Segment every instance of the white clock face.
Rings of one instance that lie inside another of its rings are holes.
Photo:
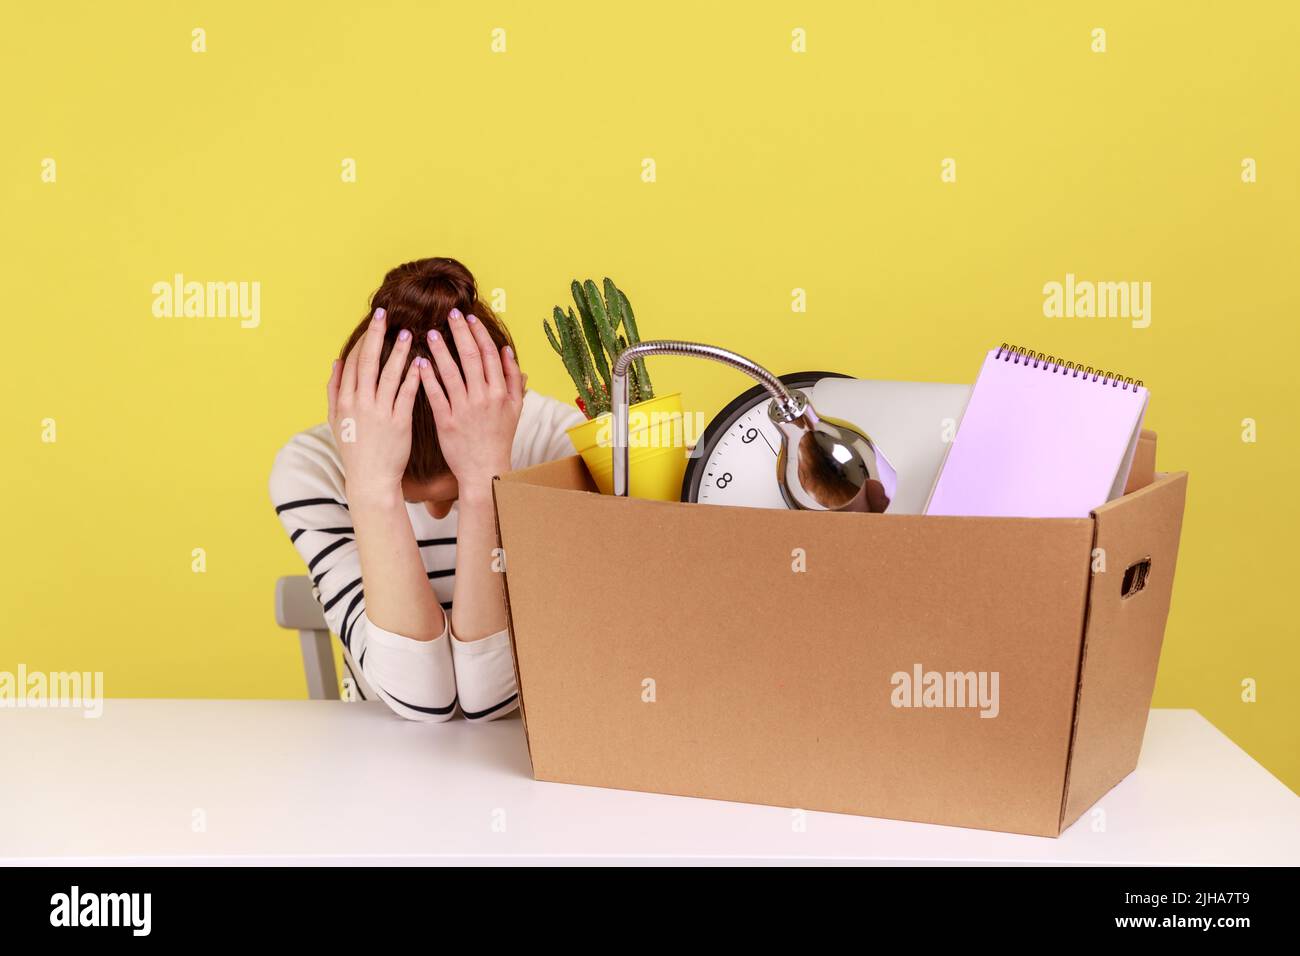
[[[697,499],[700,503],[782,509],[787,508],[777,482],[777,455],[780,444],[780,434],[766,412],[771,399],[764,395],[757,405],[750,408],[719,437],[702,466]]]

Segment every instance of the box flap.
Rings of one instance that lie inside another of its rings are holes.
[[[1186,472],[1157,476],[1154,483],[1095,510],[1094,554],[1104,557],[1104,571],[1094,572],[1090,583],[1074,732],[1060,829],[1064,830],[1136,766],[1145,729],[1171,597],[1187,482]]]
[[[1124,491],[1126,495],[1149,485],[1155,480],[1157,434],[1153,431],[1144,428],[1140,434],[1129,475],[1127,479]]]
[[[564,458],[545,462],[498,476],[498,481],[510,483],[522,483],[554,488],[589,491],[596,492],[596,487],[580,456],[575,454]]]

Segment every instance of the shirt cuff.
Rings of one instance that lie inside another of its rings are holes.
[[[478,640],[464,641],[457,637],[450,625],[450,613],[447,613],[447,625],[443,633],[451,637],[453,656],[471,656],[499,651],[502,646],[509,647],[509,638],[508,629],[503,629]]]
[[[495,719],[514,711],[518,705],[513,656],[508,630],[503,629],[477,641],[462,641],[448,630],[462,713],[469,720]]]
[[[369,642],[393,649],[424,655],[439,653],[449,637],[450,631],[449,615],[444,614],[444,628],[441,634],[433,640],[423,641],[401,635],[379,627],[363,613],[367,628],[367,635]]]

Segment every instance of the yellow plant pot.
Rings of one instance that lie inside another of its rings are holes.
[[[630,497],[678,502],[687,461],[687,454],[680,392],[633,404],[629,410],[629,431]],[[608,413],[569,429],[567,433],[601,493],[613,494],[612,416]]]

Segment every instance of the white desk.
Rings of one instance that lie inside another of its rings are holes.
[[[792,825],[792,810],[532,781],[521,722],[513,718],[485,725],[409,723],[390,715],[382,704],[299,701],[108,700],[98,720],[71,710],[0,710],[0,863],[418,863],[757,862],[1245,864],[1300,864],[1300,799],[1192,710],[1152,712],[1140,767],[1101,801],[1104,831],[1091,811],[1058,840],[810,812],[803,833]]]

